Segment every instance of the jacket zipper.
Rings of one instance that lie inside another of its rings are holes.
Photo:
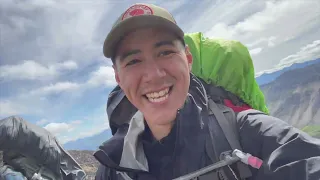
[[[176,158],[177,148],[179,143],[179,139],[180,137],[179,138],[180,126],[180,119],[181,109],[178,109],[177,114],[176,120],[177,122],[176,136],[173,155],[172,156],[172,161],[173,159],[172,163],[174,163],[171,165],[174,165],[175,160],[176,162]],[[177,168],[173,167],[172,174],[172,176],[175,176],[176,174],[176,169]]]

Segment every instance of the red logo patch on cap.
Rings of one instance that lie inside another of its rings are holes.
[[[153,12],[151,8],[145,5],[134,5],[132,6],[128,9],[127,10],[123,15],[122,18],[122,20],[126,19],[130,17],[142,15],[153,15]]]

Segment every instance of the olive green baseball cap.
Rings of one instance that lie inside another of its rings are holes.
[[[113,58],[116,50],[116,47],[121,39],[129,33],[135,30],[140,28],[157,27],[165,28],[174,33],[183,40],[184,36],[184,32],[182,30],[177,24],[173,17],[168,11],[161,7],[151,4],[140,3],[136,3],[130,7],[124,12],[121,15],[114,24],[111,30],[104,41],[103,50],[105,57],[109,58]]]

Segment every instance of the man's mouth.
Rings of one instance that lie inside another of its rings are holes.
[[[147,93],[145,96],[150,102],[155,103],[159,103],[165,101],[169,96],[173,86],[166,88],[157,92],[155,92]]]

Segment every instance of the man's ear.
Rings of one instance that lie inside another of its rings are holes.
[[[193,58],[191,52],[190,51],[190,47],[189,49],[188,45],[186,45],[185,51],[188,63],[189,68],[190,72],[192,68]]]
[[[116,82],[119,84],[120,81],[117,68],[115,64],[112,65],[112,66],[114,70],[115,78]]]

